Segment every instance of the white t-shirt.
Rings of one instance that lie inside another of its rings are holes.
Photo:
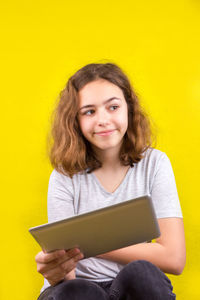
[[[49,180],[48,195],[48,221],[52,222],[98,209],[145,195],[151,196],[155,210],[157,218],[178,217],[182,218],[182,214],[177,191],[174,175],[170,161],[165,153],[152,148],[146,151],[143,159],[139,162],[134,164],[134,167],[130,168],[122,182],[116,190],[112,193],[106,191],[97,178],[94,173],[80,173],[76,174],[71,178],[59,173],[55,170],[53,170]],[[77,265],[76,272],[76,277],[96,281],[105,281],[114,279],[123,266],[123,265],[110,261],[99,258],[89,258],[81,260]],[[42,291],[49,286],[49,282],[45,279]]]

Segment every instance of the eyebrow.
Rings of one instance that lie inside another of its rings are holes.
[[[121,100],[121,99],[116,97],[112,97],[108,99],[103,102],[103,104],[105,104],[115,99],[118,100],[122,101]],[[89,105],[82,106],[79,110],[79,111],[86,108],[94,107],[96,105],[92,104],[87,104]]]

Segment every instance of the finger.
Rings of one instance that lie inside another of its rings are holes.
[[[79,254],[74,257],[62,263],[53,269],[49,269],[45,272],[43,274],[44,277],[48,280],[52,282],[56,281],[60,281],[60,280],[64,279],[65,275],[72,271],[75,268],[78,261],[83,258],[83,255],[81,254]]]
[[[78,251],[76,251],[70,250],[66,252],[65,255],[53,261],[46,264],[40,263],[37,266],[37,271],[42,274],[49,271],[50,270],[54,269],[60,265],[70,260],[70,259],[74,259],[75,262],[83,258],[83,254]],[[77,253],[77,254],[74,253],[78,252]]]
[[[53,252],[47,253],[42,252],[44,251],[39,252],[36,256],[35,259],[37,263],[41,263],[45,264],[53,261],[56,259],[60,259],[59,258],[64,256],[66,254],[65,250],[58,250]]]
[[[69,269],[71,269],[71,266],[75,266],[79,260],[83,259],[83,255],[84,254],[80,253],[70,259],[61,263],[59,266],[64,270],[68,272],[65,273],[69,273]]]

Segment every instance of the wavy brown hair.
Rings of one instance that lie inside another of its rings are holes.
[[[142,159],[144,151],[151,147],[152,141],[152,132],[150,128],[150,120],[144,112],[132,87],[129,80],[120,67],[113,63],[92,63],[83,67],[70,77],[65,88],[61,91],[58,104],[53,115],[53,120],[51,133],[50,158],[53,167],[59,172],[71,177],[75,174],[82,171],[92,172],[94,170],[101,167],[101,163],[94,153],[90,144],[85,138],[81,132],[79,125],[78,118],[79,101],[78,94],[79,90],[88,83],[100,79],[104,79],[116,85],[122,90],[128,106],[128,129],[124,136],[124,140],[120,152],[120,159],[123,165],[128,165],[132,166]]]

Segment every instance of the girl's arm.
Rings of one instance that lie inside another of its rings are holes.
[[[181,274],[184,268],[186,259],[185,241],[184,234],[184,229],[183,222],[182,218],[162,218],[158,220],[161,234],[159,238],[157,238],[155,243],[142,243],[124,248],[113,251],[97,256],[97,257],[117,262],[122,264],[126,264],[132,261],[139,260],[146,260],[154,264],[158,267],[164,272],[173,274],[177,275]]]

